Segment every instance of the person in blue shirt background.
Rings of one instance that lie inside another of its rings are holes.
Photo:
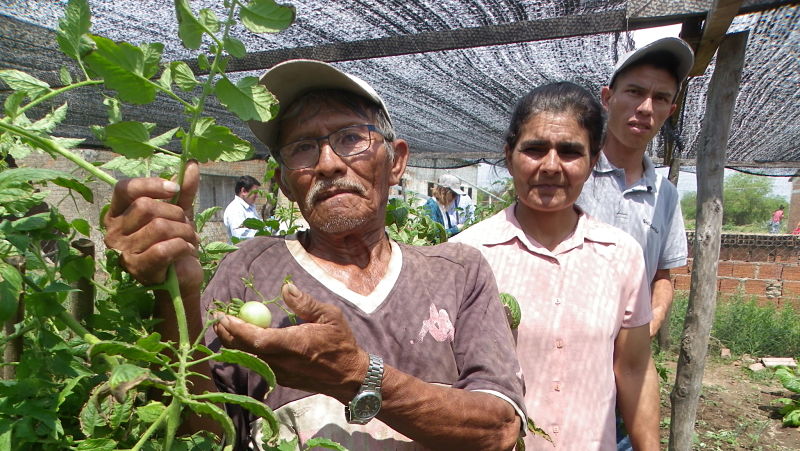
[[[256,210],[255,203],[259,193],[258,189],[262,186],[259,181],[253,177],[245,175],[238,178],[235,187],[235,197],[228,205],[225,210],[223,216],[223,220],[229,240],[233,241],[233,237],[239,241],[248,239],[255,236],[256,230],[247,228],[242,225],[245,220],[251,218],[262,219]]]
[[[453,236],[462,230],[466,224],[473,219],[475,211],[475,206],[472,200],[461,187],[458,178],[452,175],[444,174],[438,178],[437,185],[433,188],[433,196],[429,198],[425,206],[429,216],[435,221],[443,225],[447,232],[448,236]]]

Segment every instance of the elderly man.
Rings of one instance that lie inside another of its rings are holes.
[[[283,311],[273,309],[273,329],[261,329],[228,316],[205,335],[209,347],[230,346],[253,352],[270,364],[280,384],[265,400],[281,419],[281,437],[305,441],[316,436],[332,438],[350,449],[512,449],[525,418],[522,412],[522,386],[511,333],[507,325],[491,271],[479,252],[462,245],[448,244],[432,247],[411,247],[389,240],[384,230],[384,213],[390,187],[400,181],[409,153],[406,142],[395,137],[386,107],[376,92],[363,81],[323,63],[299,60],[278,64],[260,79],[281,103],[281,114],[274,122],[250,124],[253,131],[268,147],[281,165],[276,173],[283,194],[297,203],[311,230],[293,236],[252,238],[224,260],[199,301],[201,270],[195,255],[196,236],[186,215],[197,187],[197,168],[190,165],[177,207],[157,200],[171,198],[178,187],[158,179],[139,179],[118,185],[107,220],[109,246],[120,249],[125,267],[144,283],[162,280],[168,261],[175,261],[194,328],[199,331],[203,308],[213,300],[253,299],[257,296],[240,279],[251,276],[258,291],[271,295],[280,291],[285,276],[290,275],[294,283],[282,287],[283,300],[303,321],[292,327]],[[264,381],[239,366],[216,363],[209,369],[219,389],[263,399],[267,392]],[[245,412],[231,408],[242,449],[257,441],[260,429]]]

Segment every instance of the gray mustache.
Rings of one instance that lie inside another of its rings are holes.
[[[317,181],[312,187],[307,194],[306,199],[306,205],[311,205],[316,200],[320,193],[320,192],[331,189],[341,189],[355,192],[363,196],[367,195],[366,188],[361,184],[352,180],[339,178],[339,179]]]

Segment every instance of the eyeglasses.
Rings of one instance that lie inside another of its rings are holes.
[[[374,138],[373,133],[383,136],[376,126],[368,124],[361,124],[345,127],[326,136],[295,141],[280,147],[278,151],[278,156],[281,162],[288,168],[293,170],[313,167],[318,163],[321,150],[320,141],[327,140],[332,150],[340,157],[351,157],[362,153],[370,148]]]

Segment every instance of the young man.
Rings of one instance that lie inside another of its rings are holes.
[[[245,175],[238,178],[235,187],[235,197],[228,205],[225,210],[223,216],[223,220],[229,240],[236,238],[237,242],[254,237],[256,231],[243,226],[243,222],[248,218],[261,219],[255,207],[255,202],[258,196],[258,189],[261,185],[254,177]]]
[[[643,248],[648,279],[651,283],[651,299],[653,318],[650,328],[651,339],[656,334],[666,318],[673,300],[673,291],[669,269],[686,265],[687,243],[677,190],[667,179],[655,172],[653,163],[645,153],[648,145],[676,109],[676,97],[693,64],[693,51],[683,40],[676,38],[664,38],[632,52],[619,59],[608,86],[602,88],[601,99],[608,115],[605,143],[598,161],[589,179],[584,186],[578,204],[584,211],[602,221],[615,226],[631,234]]]
[[[411,247],[391,241],[385,233],[384,220],[389,188],[401,180],[409,153],[407,142],[396,138],[384,102],[368,84],[329,65],[315,61],[297,60],[275,65],[260,80],[281,102],[280,116],[269,123],[251,123],[251,128],[281,163],[276,175],[284,195],[297,203],[310,229],[292,236],[254,237],[224,259],[200,300],[202,270],[196,256],[197,237],[188,218],[198,182],[196,164],[188,167],[178,206],[156,200],[171,198],[179,188],[159,178],[139,179],[118,183],[106,221],[108,246],[119,250],[126,269],[145,284],[162,280],[169,264],[174,261],[194,333],[200,333],[204,309],[213,300],[252,299],[256,297],[240,280],[251,275],[260,293],[282,292],[284,302],[304,321],[293,327],[282,310],[273,309],[273,328],[263,329],[226,315],[206,336],[206,344],[216,350],[221,344],[250,352],[264,359],[276,373],[278,386],[265,401],[281,418],[280,437],[303,443],[316,436],[330,438],[353,450],[392,449],[400,450],[439,449],[479,450],[512,449],[526,420],[521,410],[523,390],[512,339],[490,268],[477,250],[451,243],[430,247]],[[239,366],[214,362],[204,369],[216,383],[216,387],[201,379],[196,386],[198,391],[218,389],[265,400],[267,383]],[[243,449],[259,441],[260,424],[242,409],[229,405],[238,432],[238,448]],[[170,339],[169,318],[165,315],[164,334]],[[286,274],[293,276],[293,284],[282,285]]]

